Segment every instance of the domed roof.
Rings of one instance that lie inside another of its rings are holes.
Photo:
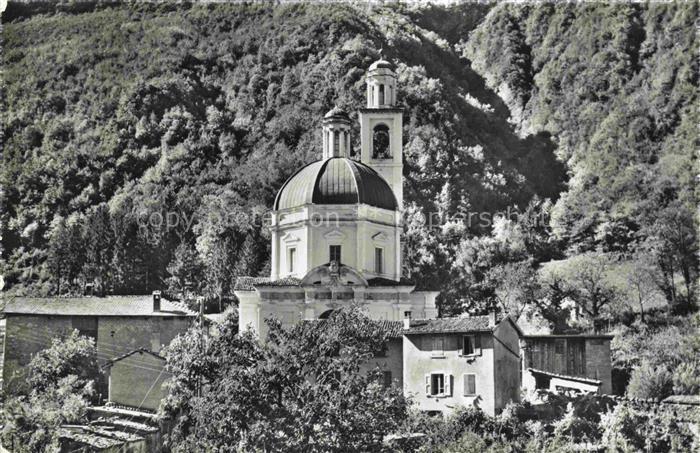
[[[392,71],[394,70],[394,65],[388,61],[383,59],[380,59],[371,64],[368,71],[372,71],[378,69],[388,69]]]
[[[348,114],[343,110],[337,106],[335,106],[325,114],[324,118],[326,119],[330,118],[337,117],[350,120],[349,119]]]
[[[308,204],[367,204],[374,207],[390,210],[397,210],[397,201],[391,188],[385,180],[372,168],[355,160],[343,157],[334,157],[314,162],[300,169],[286,181],[278,193],[274,205],[274,210],[278,210],[302,206]]]

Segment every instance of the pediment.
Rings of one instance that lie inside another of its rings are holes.
[[[289,233],[286,233],[281,239],[282,242],[287,243],[295,243],[300,241],[300,238],[296,236]]]
[[[344,233],[339,230],[334,230],[324,234],[324,238],[330,240],[336,240],[343,239],[347,236]]]
[[[375,242],[386,242],[389,240],[389,236],[387,235],[383,232],[380,232],[372,236],[372,240]]]
[[[331,287],[348,286],[354,286],[367,287],[369,282],[356,270],[351,267],[342,264],[337,268],[337,272],[333,272],[328,264],[324,264],[313,269],[308,272],[301,282],[301,286],[327,286]]]

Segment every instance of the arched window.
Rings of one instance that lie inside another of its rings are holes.
[[[334,311],[334,310],[330,309],[332,310],[327,310],[322,313],[318,318],[319,319],[327,319],[331,316]]]
[[[390,143],[389,129],[385,124],[380,124],[375,126],[373,132],[373,159],[387,159],[391,158],[389,147]]]
[[[380,84],[379,87],[379,104],[380,106],[385,104],[385,86],[382,84]]]

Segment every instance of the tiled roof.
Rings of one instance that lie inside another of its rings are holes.
[[[456,333],[471,332],[490,331],[493,329],[489,325],[489,316],[484,316],[461,317],[447,318],[442,318],[423,320],[411,320],[410,329],[405,333],[409,334],[440,333]]]
[[[375,287],[398,286],[412,286],[416,284],[409,280],[402,277],[399,281],[389,279],[380,277],[376,277],[367,280],[370,287]]]
[[[696,405],[700,406],[700,395],[672,395],[663,400],[664,403],[670,403],[692,405]]]
[[[245,277],[238,277],[234,286],[234,291],[254,291],[256,286],[272,287],[277,286],[299,286],[301,281],[300,279],[292,277],[288,277],[272,281],[269,277]]]
[[[6,314],[89,316],[196,316],[195,312],[190,310],[182,303],[161,298],[161,311],[153,312],[153,302],[152,295],[137,296],[77,297],[54,297],[38,298],[20,297],[8,300],[4,310]]]
[[[531,339],[558,339],[556,338],[564,339],[568,338],[599,339],[603,339],[612,340],[614,337],[614,335],[608,334],[544,334],[542,335],[524,335],[522,338],[526,340]]]
[[[369,329],[373,324],[378,325],[381,330],[387,333],[389,338],[401,338],[403,334],[403,321],[374,320],[368,320],[363,326]],[[308,325],[306,326],[311,326],[316,329],[323,329],[329,320],[324,319],[315,319],[313,320],[308,320],[302,321]]]

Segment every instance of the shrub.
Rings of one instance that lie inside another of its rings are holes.
[[[637,409],[630,403],[625,402],[619,405],[612,411],[602,415],[600,425],[602,432],[602,444],[612,451],[651,451],[660,453],[672,451],[690,451],[697,442],[689,428],[689,423],[680,422],[675,414],[665,408]]]
[[[680,364],[673,373],[673,390],[674,394],[687,395],[695,395],[700,394],[700,364],[697,360]]]
[[[654,366],[645,359],[641,365],[633,370],[627,392],[628,397],[662,400],[673,393],[673,378],[671,373],[663,366]]]

